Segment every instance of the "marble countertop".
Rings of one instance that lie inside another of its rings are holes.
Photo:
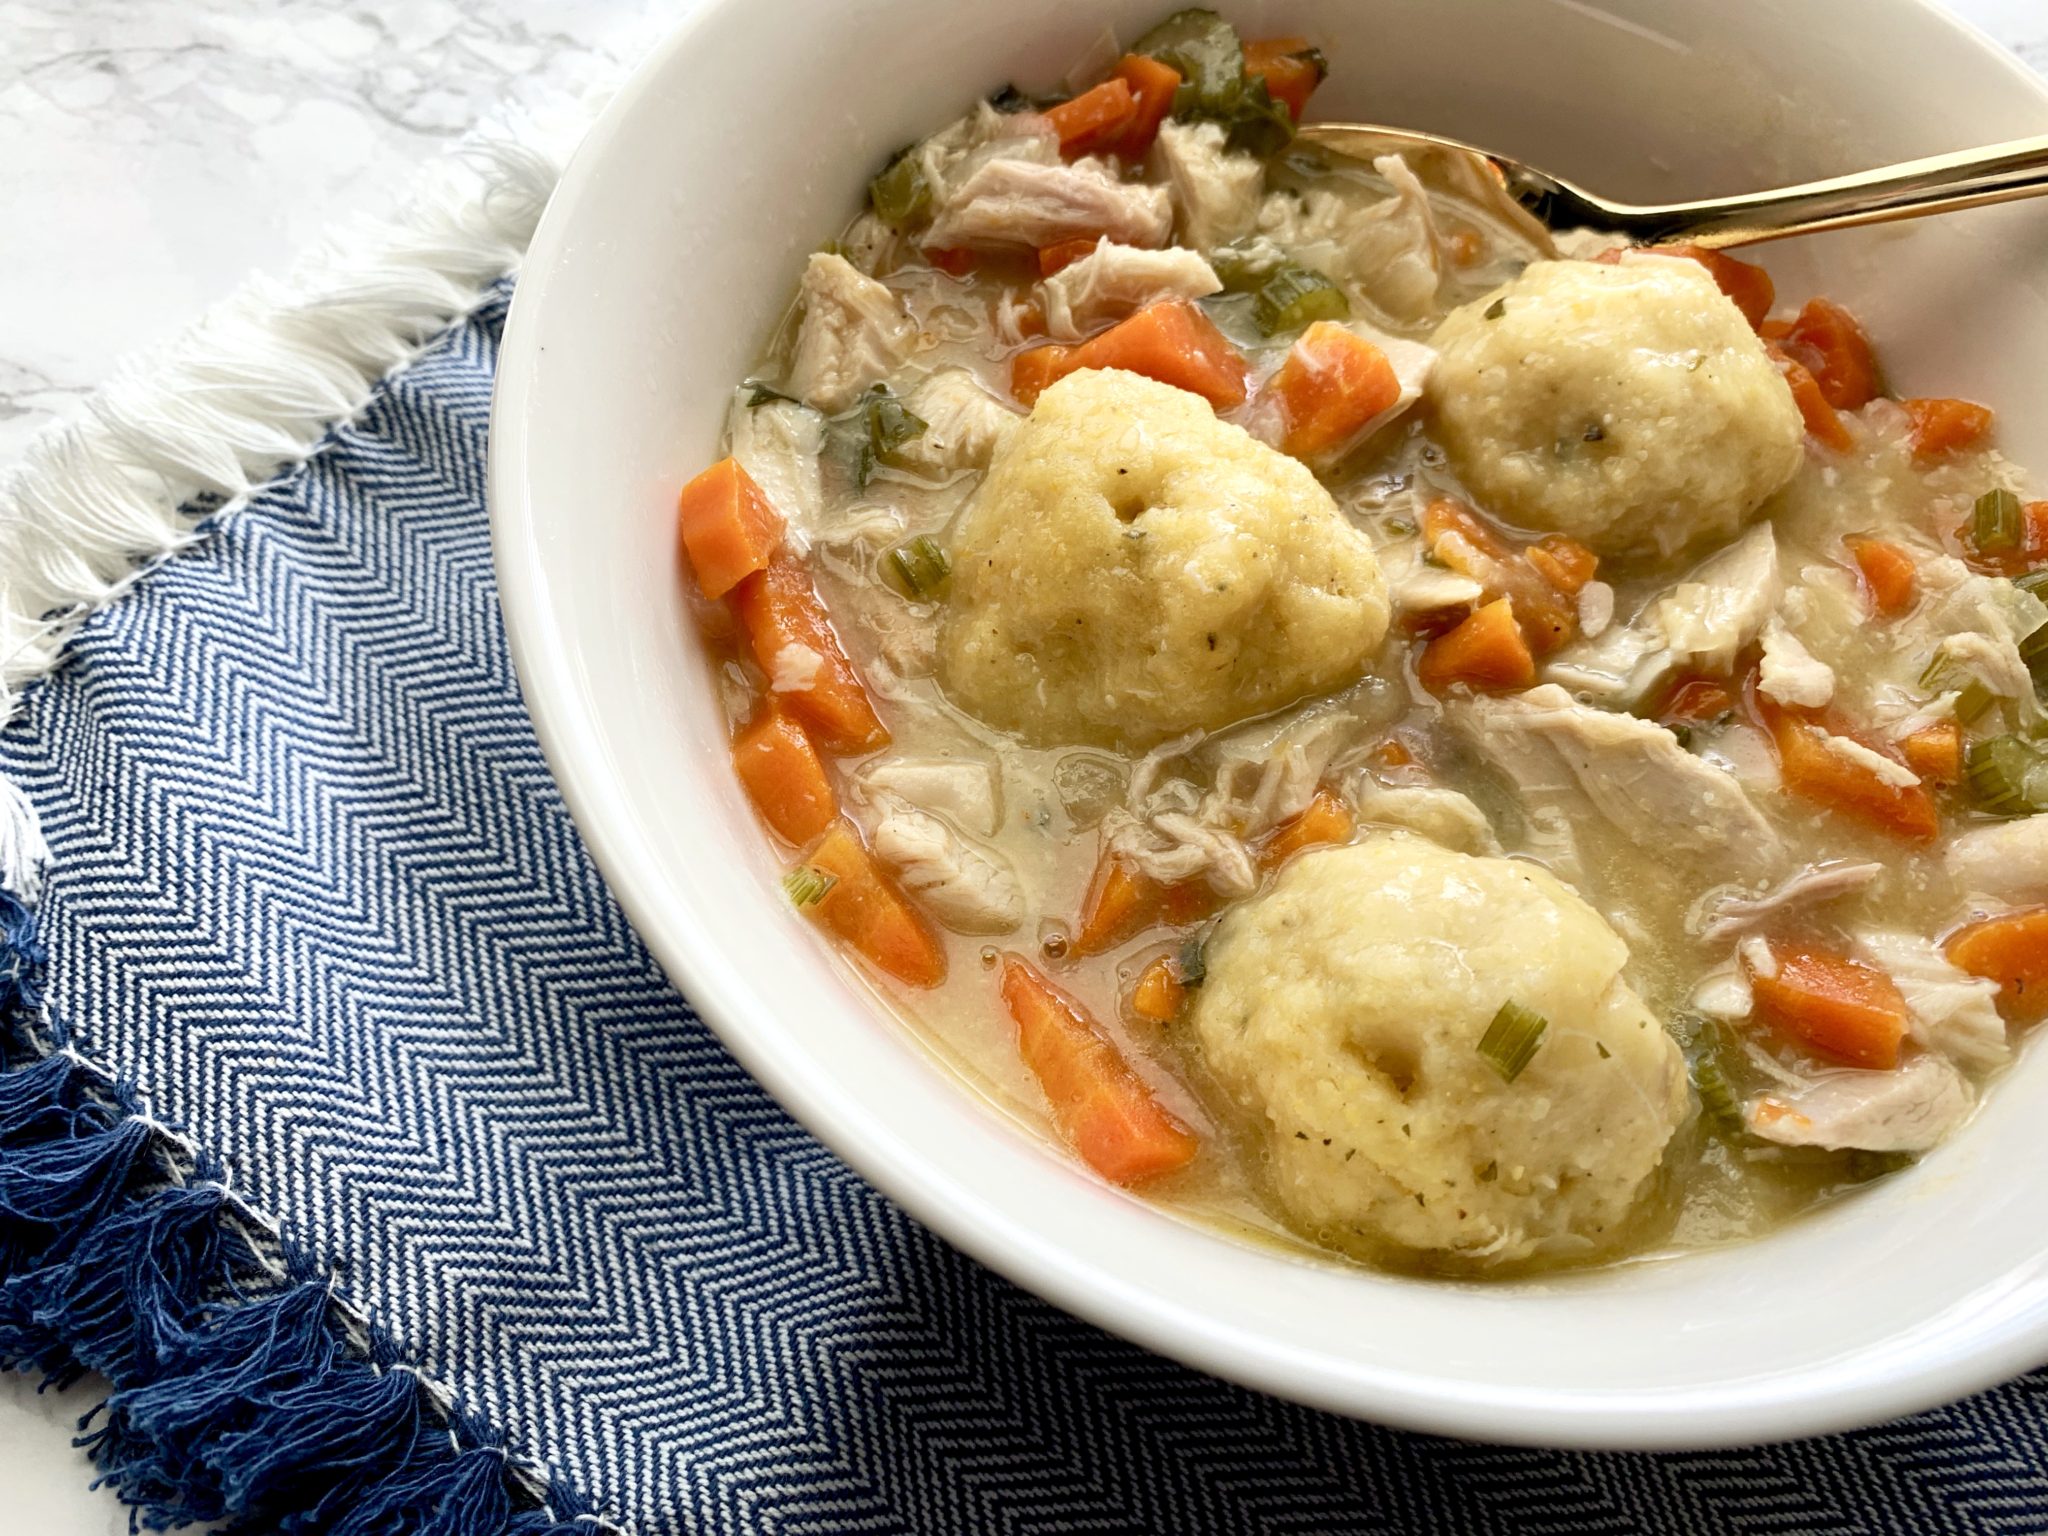
[[[0,204],[9,214],[0,224],[0,464],[49,422],[73,413],[121,355],[165,335],[232,290],[250,270],[279,268],[341,217],[386,208],[411,170],[500,103],[538,100],[611,80],[687,8],[688,0],[0,0]],[[109,1494],[86,1492],[91,1470],[69,1443],[73,1422],[91,1400],[82,1392],[37,1396],[23,1378],[0,1379],[0,1477],[11,1527],[61,1535],[116,1536],[128,1522]],[[2048,72],[2048,7],[2039,0],[1953,0],[1953,9]]]

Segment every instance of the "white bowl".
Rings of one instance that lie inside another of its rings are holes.
[[[1404,1426],[1501,1441],[1600,1447],[1701,1446],[1834,1431],[1952,1398],[2048,1360],[2048,1180],[2036,1176],[2048,1058],[2031,1051],[1964,1135],[1912,1172],[1750,1245],[1543,1282],[1482,1286],[1420,1282],[1265,1252],[1184,1223],[1102,1183],[984,1106],[883,1017],[778,894],[776,861],[733,781],[711,673],[694,637],[674,558],[673,493],[714,455],[727,398],[791,295],[803,254],[842,226],[884,152],[946,121],[1003,80],[1051,83],[1107,23],[1128,40],[1169,7],[1167,1],[715,0],[699,6],[614,101],[572,164],[533,244],[505,336],[493,421],[489,490],[503,603],[527,700],[568,805],[629,916],[676,983],[765,1087],[853,1166],[957,1246],[1070,1311],[1187,1363],[1299,1401]],[[1447,130],[1625,196],[1702,196],[2048,129],[2048,91],[2014,62],[1943,14],[1910,0],[1489,0],[1305,0],[1234,8],[1246,33],[1308,33],[1334,67],[1316,114]],[[2037,204],[1777,248],[1768,258],[1790,295],[1824,290],[1864,316],[1904,393],[1963,393],[1995,403],[2013,456],[2048,469],[2048,211]]]

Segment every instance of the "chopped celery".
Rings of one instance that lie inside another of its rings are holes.
[[[915,600],[932,597],[944,583],[950,572],[950,561],[942,548],[930,536],[921,535],[891,550],[885,558],[885,567],[892,581],[905,596]]]
[[[1980,551],[1990,554],[2012,551],[2021,547],[2024,535],[2024,519],[2021,504],[2013,492],[2002,488],[1982,493],[1973,505],[1972,541]]]
[[[2022,737],[2010,734],[1971,744],[1967,753],[1965,779],[1975,805],[1996,815],[2014,817],[2048,809],[2048,765],[2036,747]]]
[[[871,182],[869,192],[871,202],[878,217],[893,229],[901,231],[915,223],[929,210],[933,194],[919,158],[912,150],[905,150],[895,157],[887,168]]]
[[[1325,275],[1302,266],[1290,264],[1273,271],[1255,290],[1252,315],[1264,336],[1299,330],[1318,320],[1339,320],[1349,317],[1350,305],[1342,290]]]
[[[1293,139],[1294,123],[1286,105],[1273,99],[1263,79],[1247,75],[1241,41],[1233,28],[1216,11],[1189,8],[1173,14],[1138,40],[1133,49],[1169,65],[1181,75],[1182,83],[1175,95],[1173,114],[1177,119],[1214,121],[1226,128],[1228,148],[1264,157],[1280,152]]]
[[[1497,1071],[1505,1082],[1512,1083],[1532,1060],[1548,1027],[1545,1017],[1512,1000],[1502,1004],[1477,1046],[1478,1053]]]

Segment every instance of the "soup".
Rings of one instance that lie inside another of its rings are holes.
[[[732,400],[727,457],[684,488],[678,519],[703,638],[720,666],[738,776],[787,862],[789,898],[865,973],[888,1008],[986,1093],[1111,1180],[1208,1220],[1386,1267],[1469,1276],[1521,1273],[1748,1238],[1930,1151],[1968,1119],[2048,972],[2048,777],[2035,673],[2048,659],[2048,503],[2025,503],[1981,405],[1893,396],[1855,318],[1820,296],[1781,306],[1762,269],[1691,247],[1647,252],[1533,225],[1476,159],[1335,159],[1293,137],[1325,65],[1304,39],[1243,41],[1214,13],[1183,11],[1046,99],[1007,89],[889,161],[858,220],[806,263],[795,305]]]

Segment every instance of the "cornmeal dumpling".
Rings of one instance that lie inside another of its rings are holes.
[[[1603,555],[1666,555],[1734,535],[1767,498],[1787,483],[1803,460],[1803,424],[1789,388],[1747,320],[1699,264],[1679,258],[1632,256],[1615,263],[1539,261],[1498,290],[1451,313],[1435,334],[1440,356],[1427,389],[1438,437],[1461,480],[1487,509],[1523,527],[1572,535]]]
[[[1086,743],[1142,748],[1195,728],[1216,729],[1350,683],[1363,673],[1386,633],[1390,606],[1370,541],[1347,521],[1308,468],[1223,421],[1194,394],[1121,371],[1083,371],[1050,387],[1003,449],[951,534],[952,587],[939,639],[939,677],[952,699],[969,713],[1039,744]]]
[[[1552,875],[1528,862],[1460,854],[1402,832],[1298,858],[1270,891],[1226,915],[1207,949],[1207,980],[1194,995],[1192,1024],[1206,1063],[1264,1153],[1274,1201],[1314,1240],[1361,1255],[1484,1265],[1599,1247],[1629,1215],[1691,1103],[1682,1053],[1621,975],[1629,951],[1607,922]],[[1533,1053],[1511,1081],[1481,1045],[1506,1003],[1545,1021]]]

